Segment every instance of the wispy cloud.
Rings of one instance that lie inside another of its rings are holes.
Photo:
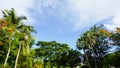
[[[120,27],[120,16],[119,15],[115,17],[114,17],[111,22],[111,24],[104,24],[105,28],[106,27],[111,31],[115,31],[116,29],[116,27]]]
[[[65,27],[71,30],[76,30],[85,29],[83,28],[88,27],[97,23],[102,20],[112,17],[113,17],[112,24],[105,24],[106,27],[111,29],[113,30],[116,26],[118,27],[120,22],[119,23],[116,22],[120,21],[119,18],[120,16],[120,7],[119,9],[120,4],[120,0],[2,0],[0,3],[0,9],[8,9],[13,8],[17,11],[18,15],[24,15],[28,17],[28,21],[33,23],[35,20],[41,22],[51,22],[49,21],[56,23],[54,22],[58,22],[64,25],[64,27]],[[114,27],[112,28],[109,27]],[[117,23],[117,25],[115,24]]]
[[[37,15],[41,14],[39,15],[44,18],[41,19],[46,20],[48,20],[49,23],[49,20],[56,21],[62,24],[65,24],[65,26],[72,30],[78,30],[83,29],[87,27],[91,27],[89,26],[96,24],[102,20],[107,19],[113,17],[113,21],[114,19],[114,18],[118,17],[120,13],[120,7],[119,9],[120,3],[119,5],[120,1],[118,0],[36,0],[34,5],[35,7],[34,6],[34,11],[37,11],[38,13]],[[113,26],[117,26],[113,24],[115,24],[115,22],[114,22],[112,24]],[[105,26],[110,26],[109,24],[105,24]]]
[[[100,22],[104,24],[108,29],[113,30],[117,27],[120,27],[120,7],[119,9],[120,4],[120,0],[1,0],[0,3],[0,9],[5,10],[3,9],[7,9],[14,8],[15,9],[17,14],[19,15],[23,15],[27,16],[29,23],[31,22],[35,27],[38,33],[38,34],[35,35],[38,39],[43,40],[54,40],[58,41],[65,42],[69,43],[71,45],[75,45],[76,37],[77,39],[81,31],[78,30],[85,30],[89,27],[90,27],[95,24],[100,23]],[[72,32],[67,32],[67,31],[71,31]],[[37,21],[37,24],[33,24],[36,23]],[[39,23],[40,21],[40,25]],[[109,21],[106,21],[107,20]],[[66,41],[67,40],[69,41]]]
[[[36,7],[32,8],[31,9],[32,15],[35,19],[36,18],[37,21],[41,23],[47,23],[48,26],[48,24],[53,28],[57,28],[59,29],[55,31],[61,32],[64,28],[65,32],[66,30],[69,31],[71,31],[69,29],[71,28],[72,30],[73,24],[72,23],[76,21],[74,17],[75,17],[75,14],[71,12],[73,11],[69,10],[71,9],[71,6],[70,8],[67,0],[66,1],[64,0],[37,0],[34,2],[34,6]],[[57,25],[59,26],[56,26]]]
[[[76,13],[78,13],[79,17],[79,18],[78,22],[74,23],[75,29],[75,30],[83,28],[87,26],[95,24],[100,21],[106,19],[110,17],[115,17],[113,18],[114,22],[112,24],[114,27],[120,25],[120,23],[119,25],[120,21],[119,23],[118,22],[116,26],[116,16],[117,16],[120,14],[120,7],[119,9],[120,3],[119,5],[120,1],[118,0],[69,0],[69,2],[71,5],[72,10]],[[118,19],[118,17],[117,18],[117,22],[118,20],[119,22],[120,20]],[[108,23],[107,26],[110,26]],[[110,29],[112,28],[107,27]]]

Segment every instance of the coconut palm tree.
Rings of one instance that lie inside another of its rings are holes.
[[[18,52],[16,58],[15,64],[14,68],[16,68],[17,67],[18,59],[21,51],[21,57],[23,57],[24,57],[24,60],[21,64],[22,68],[23,67],[27,66],[22,63],[27,62],[29,63],[27,64],[32,65],[30,60],[26,59],[30,57],[27,57],[31,55],[30,46],[32,38],[31,33],[31,32],[35,32],[35,31],[32,26],[28,26],[22,23],[21,24],[18,28],[19,28],[20,37],[19,38],[20,43],[21,42],[19,46]],[[28,65],[27,67],[29,67]],[[33,66],[30,66],[31,67]],[[23,58],[22,58],[22,59],[23,59]]]
[[[7,36],[8,34],[8,46],[9,44],[8,48],[9,46],[8,50],[4,64],[4,68],[7,63],[10,52],[11,47],[11,43],[10,43],[12,39],[13,38],[15,37],[13,37],[16,32],[17,31],[15,31],[17,27],[21,20],[26,19],[26,18],[21,16],[21,17],[16,16],[16,14],[13,8],[10,10],[1,11],[3,12],[3,20],[8,23],[6,29],[8,30],[7,34],[8,32]]]

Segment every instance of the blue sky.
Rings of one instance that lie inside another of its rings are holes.
[[[34,26],[37,33],[33,35],[38,39],[36,40],[50,41],[54,40],[62,43],[66,43],[70,45],[70,47],[75,48],[76,43],[81,34],[87,30],[92,26],[95,24],[104,24],[107,29],[111,30],[115,30],[116,27],[120,27],[120,4],[120,0],[2,0],[0,3],[0,9],[2,10],[7,9],[14,8],[17,14],[19,15],[23,15],[27,16],[28,20],[26,21],[25,22],[30,25],[32,25]]]

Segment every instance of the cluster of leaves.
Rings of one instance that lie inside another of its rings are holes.
[[[36,56],[37,59],[38,57],[43,59],[41,61],[45,62],[44,63],[48,62],[46,63],[50,63],[51,67],[52,68],[54,66],[56,66],[58,68],[62,66],[63,67],[70,66],[72,68],[78,64],[78,62],[79,64],[81,59],[80,58],[80,52],[79,52],[76,50],[70,49],[68,45],[66,44],[62,44],[55,41],[48,42],[46,41],[40,41],[37,43],[37,47],[38,45],[39,47],[35,49],[36,53],[35,57]]]
[[[112,66],[117,67],[115,68],[120,67],[119,60],[120,62],[120,28],[117,28],[116,31],[112,32],[111,32],[107,30],[102,26],[94,26],[84,33],[78,38],[77,44],[76,46],[77,50],[74,50],[70,48],[68,44],[60,43],[53,41],[47,42],[49,41],[38,41],[38,43],[36,44],[34,43],[35,41],[34,37],[30,34],[35,32],[34,28],[32,26],[26,25],[21,21],[26,19],[26,17],[24,16],[17,16],[14,11],[14,9],[12,9],[10,10],[1,11],[3,12],[3,16],[4,17],[0,18],[0,68],[54,68],[59,68],[70,67],[72,68],[78,65],[82,64],[84,65],[80,68],[109,68]],[[39,46],[36,48],[32,48],[32,44],[33,45]]]
[[[15,67],[19,67],[21,68],[22,66],[26,66],[30,68],[30,67],[33,68],[31,67],[33,66],[28,66],[28,64],[30,65],[32,63],[31,59],[32,61],[31,49],[30,44],[33,39],[32,34],[31,36],[31,32],[34,32],[34,30],[32,26],[25,25],[22,21],[23,20],[27,18],[23,16],[18,17],[18,15],[17,17],[14,11],[14,9],[9,10],[2,11],[3,13],[3,18],[0,19],[0,64],[3,64],[3,67],[6,67],[8,65],[13,68],[13,67],[17,68]],[[23,58],[24,56],[24,61],[22,60]]]
[[[104,26],[96,26],[95,24],[95,26],[91,28],[91,29],[87,31],[79,38],[78,39],[76,47],[79,49],[77,50],[83,50],[84,53],[83,56],[84,61],[83,59],[83,64],[85,64],[90,68],[100,68],[104,67],[105,64],[104,63],[108,61],[109,61],[108,59],[107,61],[106,56],[109,56],[109,59],[111,54],[115,54],[114,53],[110,53],[110,49],[113,49],[114,46],[119,46],[119,38],[120,40],[119,36],[120,38],[119,32],[119,28],[116,28],[118,29],[114,32],[110,32],[107,30],[102,27]],[[116,67],[115,65],[110,65],[109,63],[111,62],[113,58],[111,56],[110,62],[105,65],[111,66],[115,66]],[[113,56],[115,58],[118,54],[117,54]],[[118,67],[120,67],[117,63],[114,63],[118,65]]]
[[[47,59],[47,64],[50,64],[51,66],[58,65],[58,67],[63,66],[69,66],[73,67],[74,66],[78,63],[80,62],[80,57],[79,59],[80,53],[78,51],[70,49],[70,47],[66,44],[62,44],[55,41],[48,42],[44,41],[39,41],[37,44],[38,48],[34,49],[32,49],[32,45],[34,45],[34,41],[35,41],[31,33],[35,32],[34,28],[32,26],[26,25],[21,21],[26,19],[26,17],[24,16],[17,16],[14,11],[14,9],[12,9],[10,10],[1,11],[3,12],[3,16],[4,17],[0,18],[0,65],[1,63],[0,67],[9,68],[34,68],[45,67],[45,65],[43,66],[44,61],[46,61],[43,59]],[[71,55],[71,58],[75,58],[71,60],[70,57]],[[65,60],[65,64],[64,62]],[[74,61],[74,65],[73,63]]]

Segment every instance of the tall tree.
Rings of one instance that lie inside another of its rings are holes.
[[[6,24],[6,28],[5,29],[7,30],[6,34],[7,32],[6,36],[7,34],[8,40],[9,44],[8,42],[8,48],[9,46],[8,50],[4,64],[5,67],[6,64],[9,56],[11,49],[10,51],[11,46],[11,42],[10,44],[11,40],[15,37],[13,37],[15,33],[16,28],[19,22],[23,19],[24,19],[26,18],[16,16],[16,15],[13,8],[10,10],[6,10],[2,11],[3,13],[3,21],[1,21],[5,23],[1,26],[5,26]]]
[[[115,47],[112,49],[112,52],[106,55],[104,59],[104,65],[105,67],[109,67],[114,66],[115,68],[119,68],[120,66],[119,61],[120,61],[119,57],[120,58],[119,54],[120,56],[120,28],[116,28],[116,31],[113,31],[111,36],[110,37],[111,43],[109,44],[113,46],[111,47]]]
[[[87,61],[89,68],[91,68],[90,62],[88,58],[87,52],[86,51],[88,48],[88,46],[86,42],[88,41],[85,39],[86,35],[86,33],[84,33],[83,36],[82,36],[78,39],[77,44],[76,46],[78,50],[82,50],[83,49],[85,57]]]
[[[21,51],[21,58],[23,58],[24,56],[24,60],[20,62],[23,62],[21,63],[20,63],[20,67],[27,67],[31,68],[32,66],[32,61],[30,61],[31,52],[31,48],[30,45],[31,47],[31,42],[33,39],[32,35],[31,37],[31,32],[35,32],[35,31],[32,26],[28,26],[21,23],[22,24],[18,27],[19,31],[19,41],[21,42],[19,46],[18,52],[16,57],[15,68],[17,67],[18,59]],[[26,64],[23,63],[28,63]],[[21,60],[22,60],[23,59],[21,59]],[[29,65],[31,66],[28,66]]]
[[[113,45],[116,46],[120,46],[120,38],[119,40],[120,36],[120,28],[116,28],[116,31],[113,32],[111,37],[110,38],[113,42],[112,46]]]
[[[43,57],[43,61],[44,59],[48,59],[48,60],[51,64],[51,68],[52,68],[52,66],[53,64],[51,63],[55,63],[56,59],[58,59],[59,56],[60,58],[63,53],[68,51],[69,50],[69,46],[66,44],[62,44],[55,41],[48,42],[46,41],[40,41],[37,43],[37,47],[38,46],[40,47],[36,49],[36,54],[38,54],[38,57]]]
[[[20,65],[18,66],[27,66],[29,64],[30,66],[28,67],[32,67],[33,54],[32,56],[31,54],[33,50],[31,50],[33,40],[33,36],[31,34],[32,32],[36,32],[35,31],[32,26],[26,25],[21,21],[27,18],[24,16],[17,16],[13,8],[10,10],[5,10],[1,12],[3,12],[3,16],[0,20],[0,57],[5,54],[6,54],[6,58],[2,57],[2,59],[0,59],[0,60],[3,60],[3,58],[5,59],[4,66],[5,68],[6,64],[7,66],[8,60],[10,64],[12,63],[12,65],[11,65],[9,65],[13,67],[13,63],[14,63],[13,58],[15,61],[15,55],[16,55],[15,68],[17,67],[18,58],[20,59],[20,62],[18,63],[22,62],[22,64],[23,65],[18,64]],[[23,61],[21,61],[21,59],[19,58],[23,57],[21,58],[25,57],[25,60]],[[0,61],[0,63],[4,63],[1,61]],[[7,59],[11,58],[10,59],[10,60]],[[20,55],[21,57],[18,56]],[[18,53],[17,51],[18,49]],[[11,54],[12,53],[14,54]]]
[[[99,26],[97,27],[95,26],[93,27],[89,30],[84,33],[83,36],[82,36],[78,39],[77,46],[78,49],[83,48],[84,52],[85,55],[88,63],[90,64],[88,64],[90,68],[91,64],[90,62],[91,62],[89,57],[87,56],[89,55],[86,56],[86,52],[90,51],[90,53],[89,53],[91,57],[93,57],[94,62],[93,66],[94,64],[94,68],[101,68],[102,64],[103,58],[106,54],[108,50],[110,47],[108,43],[109,43],[109,37],[111,34],[111,33],[104,29],[103,26]],[[87,48],[86,50],[84,49]]]
[[[103,64],[104,62],[104,65],[102,65],[106,68],[109,68],[113,66],[116,68],[119,68],[120,66],[120,62],[119,64],[120,58],[120,51],[115,51],[117,52],[110,53],[105,56]]]

